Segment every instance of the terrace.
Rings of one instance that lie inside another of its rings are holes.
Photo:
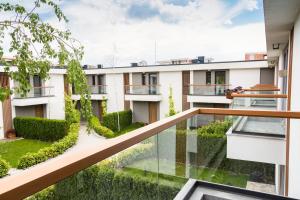
[[[14,106],[25,106],[32,105],[47,104],[48,102],[48,98],[50,97],[54,97],[54,89],[56,89],[52,86],[40,86],[36,87],[32,87],[26,96],[22,96],[21,94],[17,93],[16,92],[13,96],[12,103]]]
[[[21,199],[47,188],[44,192],[35,195],[53,194],[56,198],[81,199],[95,197],[99,198],[120,196],[130,199],[136,195],[139,199],[173,199],[177,195],[176,199],[195,199],[195,194],[199,200],[201,193],[204,199],[209,199],[213,196],[217,199],[236,199],[238,194],[239,199],[290,199],[285,197],[274,195],[280,191],[281,187],[277,182],[278,176],[278,166],[267,162],[255,162],[243,159],[232,159],[228,156],[229,152],[228,147],[232,145],[228,140],[225,134],[238,116],[259,117],[265,117],[262,119],[289,119],[293,120],[300,119],[300,113],[287,111],[254,110],[220,109],[205,108],[194,108],[159,121],[129,133],[107,141],[103,145],[85,149],[75,155],[69,154],[61,158],[28,169],[21,173],[6,177],[0,180],[0,199]],[[212,125],[202,126],[197,126],[197,121],[204,115],[221,115],[226,117],[225,122],[216,122]],[[268,190],[263,190],[264,187],[260,187],[259,191],[251,191],[254,185],[265,185]],[[263,154],[265,150],[253,146],[256,155]],[[276,146],[270,146],[273,153],[278,151]]]

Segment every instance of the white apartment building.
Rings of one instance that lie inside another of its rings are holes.
[[[259,61],[243,61],[221,62],[198,64],[176,65],[164,65],[128,67],[102,68],[89,68],[85,69],[86,76],[91,90],[91,97],[94,114],[101,119],[101,102],[106,99],[108,112],[120,111],[126,109],[131,109],[133,112],[133,121],[138,122],[151,123],[157,121],[166,117],[169,109],[169,91],[171,87],[173,91],[173,97],[176,111],[180,112],[193,107],[222,107],[228,108],[232,100],[226,99],[224,90],[240,86],[244,88],[248,88],[254,85],[263,83],[274,84],[274,68],[268,68],[268,63],[264,60]],[[12,119],[16,116],[32,116],[43,117],[51,119],[64,119],[64,93],[68,91],[68,86],[66,82],[66,69],[58,68],[52,68],[50,71],[50,79],[43,81],[37,76],[30,78],[33,88],[26,97],[22,97],[18,94],[14,94],[2,104],[0,116],[1,138],[5,137],[5,132],[12,128]],[[12,89],[18,84],[9,79],[9,84]],[[79,96],[73,91],[72,99],[79,100]],[[2,69],[3,78],[5,76]]]
[[[94,83],[93,87],[98,84],[97,79],[101,76],[105,85],[96,87],[105,87],[107,91],[100,94],[92,94],[92,101],[100,101],[106,98],[108,105],[108,112],[126,109],[131,109],[133,112],[133,120],[142,122],[149,123],[165,118],[169,109],[169,91],[172,87],[175,109],[179,112],[194,107],[229,107],[232,101],[225,97],[224,90],[240,86],[247,88],[257,84],[274,84],[274,68],[269,68],[267,61],[262,60],[258,61],[246,61],[220,62],[199,64],[177,65],[162,65],[148,66],[105,68],[98,69],[94,68],[85,70],[89,80]],[[99,103],[93,103],[93,105],[99,105]],[[73,96],[74,100],[79,97]]]

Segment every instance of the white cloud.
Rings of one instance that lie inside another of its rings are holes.
[[[63,6],[63,10],[70,21],[67,26],[73,34],[73,36],[81,41],[85,48],[85,54],[83,63],[92,64],[103,64],[111,67],[114,57],[116,61],[114,65],[121,66],[126,66],[133,62],[145,60],[152,65],[154,61],[154,52],[155,40],[157,45],[157,60],[164,60],[172,58],[184,57],[188,57],[192,58],[201,55],[212,57],[216,60],[236,60],[243,59],[245,52],[260,51],[265,51],[265,41],[264,26],[264,22],[232,26],[224,25],[227,23],[232,23],[231,19],[237,16],[243,12],[258,9],[256,0],[243,0],[231,7],[226,6],[223,0],[199,0],[191,1],[187,6],[178,6],[166,3],[162,0],[153,0],[149,1],[141,0],[79,0],[75,2],[68,1]],[[155,17],[143,20],[133,19],[128,16],[127,11],[131,4],[142,2],[151,3],[151,6],[159,11],[160,15]],[[166,23],[168,21],[177,23]]]

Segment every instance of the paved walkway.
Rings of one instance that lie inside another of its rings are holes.
[[[96,146],[101,145],[105,140],[106,142],[106,138],[103,137],[98,135],[98,134],[93,131],[92,130],[90,134],[87,133],[87,129],[85,124],[81,124],[80,126],[79,135],[77,142],[74,146],[69,149],[63,154],[56,157],[48,160],[42,163],[46,163],[50,161],[51,160],[53,160],[64,157],[66,155],[76,152],[81,151],[88,148],[92,148]],[[20,170],[13,168],[9,170],[9,175],[12,175],[22,171],[24,171],[25,170]]]

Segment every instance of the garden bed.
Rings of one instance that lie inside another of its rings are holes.
[[[20,140],[4,142],[0,142],[0,153],[1,157],[9,163],[11,167],[16,168],[18,164],[20,158],[26,154],[36,152],[43,148],[50,146],[53,143],[49,142],[46,142],[37,140],[29,139],[20,139]]]

